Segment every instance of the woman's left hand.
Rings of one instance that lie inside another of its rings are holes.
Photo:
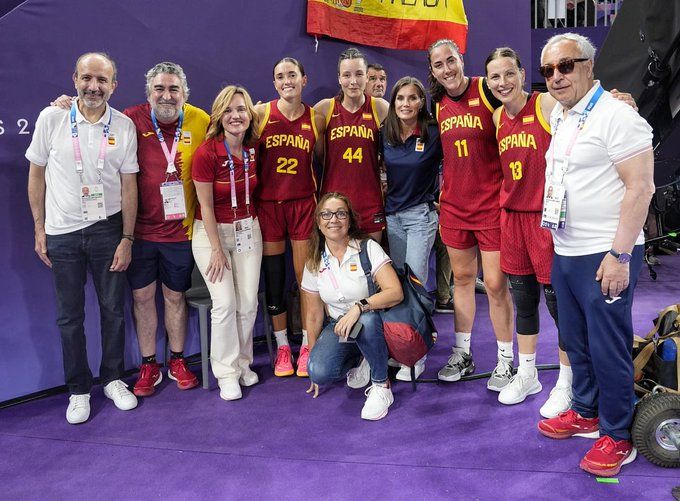
[[[361,314],[359,307],[355,305],[353,305],[346,314],[341,317],[336,324],[334,330],[335,334],[341,337],[347,338],[351,330],[354,325],[358,320]]]

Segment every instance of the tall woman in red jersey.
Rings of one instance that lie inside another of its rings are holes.
[[[489,390],[500,391],[508,383],[512,375],[512,346],[513,330],[512,303],[507,280],[500,267],[500,209],[498,200],[502,177],[492,118],[493,111],[500,103],[491,95],[484,78],[464,76],[462,58],[455,43],[449,40],[438,40],[428,49],[431,95],[436,104],[436,113],[443,149],[443,182],[440,199],[440,228],[442,240],[447,247],[454,276],[455,334],[455,346],[447,364],[438,373],[439,380],[456,381],[475,370],[470,350],[470,341],[475,312],[475,281],[477,273],[477,255],[480,250],[491,319],[498,344],[498,362],[487,384]]]
[[[379,125],[387,117],[388,103],[383,99],[365,95],[367,79],[367,62],[364,55],[356,48],[349,48],[341,53],[338,63],[338,79],[341,89],[338,96],[322,100],[313,107],[320,115],[325,117],[325,154],[323,179],[321,193],[338,192],[347,195],[360,217],[361,229],[379,242],[385,225],[385,219],[378,160]]]
[[[302,101],[302,91],[308,81],[303,66],[296,59],[285,57],[275,64],[273,71],[274,85],[280,98],[255,107],[260,120],[258,150],[258,211],[263,237],[263,269],[265,278],[267,306],[272,322],[278,347],[275,368],[275,376],[288,376],[294,373],[293,360],[287,336],[287,319],[285,299],[285,248],[286,238],[290,239],[297,282],[301,283],[309,238],[314,226],[315,196],[317,188],[313,164],[314,150],[323,118]],[[297,376],[307,377],[307,362],[309,354],[303,311],[303,338],[297,365]]]
[[[519,367],[517,373],[499,395],[499,402],[508,405],[520,403],[529,395],[540,392],[542,388],[535,366],[539,323],[540,290],[542,286],[548,310],[557,324],[557,302],[550,278],[553,250],[551,233],[541,227],[541,220],[545,179],[545,155],[551,140],[549,118],[556,101],[549,93],[528,93],[524,91],[525,73],[518,56],[512,48],[496,48],[486,60],[487,81],[492,92],[504,105],[493,113],[503,176],[500,198],[501,212],[501,269],[509,275],[516,309],[516,326],[519,351]],[[557,383],[540,412],[544,417],[554,417],[570,408],[571,401],[571,370],[566,353],[562,350],[560,341],[560,371]]]
[[[258,302],[257,298],[262,252],[262,240],[252,196],[257,183],[255,142],[257,138],[258,120],[250,96],[244,88],[231,85],[223,89],[213,103],[210,122],[205,142],[196,151],[193,162],[192,174],[199,204],[196,211],[192,248],[197,265],[206,282],[212,299],[211,360],[212,369],[220,388],[220,397],[226,400],[241,399],[241,386],[250,386],[258,383],[258,376],[249,368],[253,358],[252,337]]]

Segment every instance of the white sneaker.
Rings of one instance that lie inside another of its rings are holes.
[[[499,358],[496,366],[493,370],[489,379],[487,382],[487,389],[498,392],[502,391],[510,382],[513,376],[514,370],[512,363]]]
[[[364,392],[367,398],[361,412],[361,418],[368,420],[377,420],[381,419],[387,415],[389,406],[394,402],[393,395],[390,388],[375,384],[371,384],[373,385]]]
[[[509,383],[501,390],[498,396],[498,401],[503,404],[508,405],[518,404],[524,401],[527,396],[538,393],[542,390],[542,386],[539,380],[537,371],[534,369],[533,374],[526,376],[519,371],[511,378]]]
[[[347,385],[351,388],[355,389],[359,389],[365,387],[370,381],[370,366],[367,360],[364,357],[358,367],[356,367],[349,370],[347,374]]]
[[[66,418],[69,424],[78,424],[86,422],[89,418],[90,412],[90,393],[86,394],[74,394],[69,397],[69,404],[66,413]]]
[[[411,382],[411,368],[404,365],[400,365],[401,369],[397,372],[396,377],[397,380]],[[425,366],[426,355],[415,363],[415,374],[417,380],[422,374],[424,372]]]
[[[239,384],[246,387],[253,386],[259,382],[259,378],[257,374],[249,368],[241,368],[241,375],[239,378]]]
[[[133,393],[129,391],[127,386],[122,380],[115,380],[108,383],[104,388],[104,393],[106,397],[112,400],[118,409],[127,411],[133,409],[137,406],[137,399]]]
[[[550,419],[558,416],[560,413],[565,412],[571,407],[572,399],[572,391],[571,386],[556,385],[551,391],[548,399],[538,412],[545,418]]]
[[[242,398],[242,394],[240,385],[238,379],[232,378],[223,378],[218,380],[218,385],[220,389],[220,398],[227,401],[236,400]]]

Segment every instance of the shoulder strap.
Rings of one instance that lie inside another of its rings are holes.
[[[362,268],[367,281],[368,286],[368,290],[369,296],[376,293],[376,287],[371,273],[372,267],[369,256],[367,251],[368,239],[365,239],[360,242],[360,251],[359,255]]]

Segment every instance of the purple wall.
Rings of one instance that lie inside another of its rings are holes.
[[[55,324],[54,292],[50,272],[33,253],[33,226],[26,196],[27,162],[24,157],[37,114],[53,97],[74,91],[70,77],[76,57],[85,51],[102,50],[109,52],[119,66],[119,86],[110,103],[119,110],[144,100],[144,72],[159,60],[171,60],[180,63],[188,74],[192,103],[207,109],[223,84],[239,82],[248,88],[255,99],[268,100],[276,96],[271,83],[272,63],[286,55],[301,59],[310,77],[305,100],[312,103],[337,91],[336,67],[337,55],[349,44],[326,38],[320,39],[317,53],[314,49],[314,39],[305,34],[306,1],[236,0],[221,2],[166,0],[162,2],[75,0],[67,2],[28,0],[0,19],[0,210],[2,214],[0,252],[0,345],[3,349],[0,367],[0,402],[40,390],[63,384],[59,334]],[[466,65],[468,75],[481,73],[484,59],[490,50],[499,45],[512,45],[528,60],[530,52],[529,3],[525,0],[466,1],[470,29]],[[369,59],[381,62],[388,69],[390,85],[406,73],[426,79],[425,53],[364,47]],[[98,314],[94,290],[88,286],[86,319],[91,367],[96,370],[99,358]],[[129,317],[126,365],[129,369],[139,362],[134,328]],[[196,316],[192,316],[187,353],[198,352]]]

